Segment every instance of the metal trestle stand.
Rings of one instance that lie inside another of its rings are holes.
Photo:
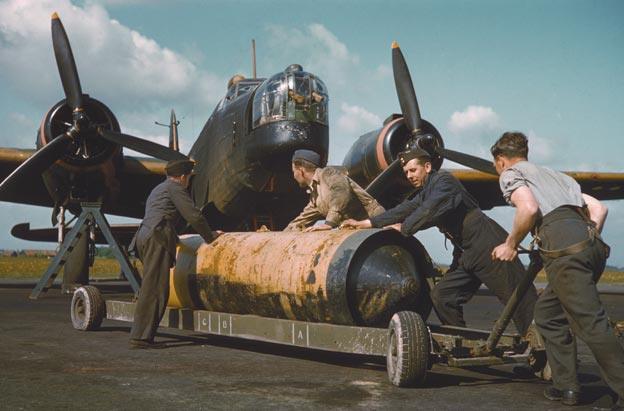
[[[82,211],[76,222],[61,244],[59,251],[29,296],[30,299],[37,299],[41,293],[45,293],[52,285],[59,272],[67,260],[68,255],[76,245],[82,235],[89,235],[91,229],[97,225],[106,239],[114,255],[120,264],[121,270],[130,284],[135,294],[138,293],[140,286],[140,278],[135,268],[131,265],[127,254],[124,249],[120,246],[112,234],[110,226],[101,211],[101,203],[95,203],[83,202],[81,205]],[[86,226],[87,229],[82,229]]]

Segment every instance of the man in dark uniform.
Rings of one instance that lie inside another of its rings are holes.
[[[176,230],[184,220],[208,243],[216,239],[221,232],[213,232],[200,210],[196,208],[187,190],[194,165],[192,160],[171,160],[166,165],[166,180],[154,188],[147,199],[144,218],[134,238],[134,247],[143,263],[144,273],[134,316],[134,322],[130,337],[130,346],[136,348],[160,348],[153,341],[156,330],[164,314],[169,295],[169,270],[175,264],[176,248],[178,237]]]
[[[406,236],[410,236],[419,231],[436,225],[454,245],[453,261],[448,271],[432,290],[431,295],[435,310],[443,324],[466,327],[462,305],[469,301],[483,282],[505,305],[525,273],[524,267],[517,258],[509,262],[492,261],[490,255],[493,248],[507,237],[506,231],[481,211],[476,201],[453,175],[444,171],[437,171],[432,168],[431,159],[426,151],[419,148],[400,154],[399,158],[407,178],[413,186],[420,189],[414,197],[379,215],[359,222],[351,220],[342,223],[344,227],[366,228],[392,226]],[[512,318],[521,336],[526,334],[533,319],[533,309],[537,296],[535,288],[530,287]]]
[[[500,186],[506,201],[517,208],[512,230],[507,239],[493,250],[492,257],[498,260],[508,261],[516,258],[516,247],[531,229],[540,250],[548,280],[548,285],[535,304],[535,319],[537,327],[544,339],[548,360],[552,369],[553,385],[545,390],[544,395],[551,400],[559,400],[568,405],[579,404],[580,388],[577,378],[576,345],[574,334],[586,342],[597,360],[604,378],[609,385],[620,397],[613,409],[621,409],[624,395],[624,351],[609,322],[595,286],[604,269],[609,249],[599,236],[607,214],[607,208],[594,198],[582,193],[577,182],[567,175],[528,162],[528,143],[525,136],[518,132],[507,132],[502,135],[491,149],[497,171],[500,175]]]

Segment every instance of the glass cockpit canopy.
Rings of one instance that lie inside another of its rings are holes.
[[[293,64],[283,71],[266,80],[257,90],[253,102],[253,128],[272,122],[286,120],[291,120],[305,122],[315,122],[326,125],[328,124],[328,96],[326,86],[319,78],[312,74],[304,71],[300,65]]]

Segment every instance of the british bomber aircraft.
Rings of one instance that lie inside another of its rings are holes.
[[[264,225],[275,231],[283,228],[304,206],[307,196],[293,181],[290,168],[290,158],[295,150],[305,148],[318,152],[326,163],[329,145],[328,130],[328,92],[323,80],[294,64],[270,77],[245,79],[231,86],[226,95],[217,105],[188,154],[198,164],[190,188],[192,197],[215,229],[243,231],[254,230]],[[118,122],[111,110],[103,103],[83,92],[68,37],[58,16],[55,12],[52,16],[52,41],[65,98],[52,106],[44,116],[37,133],[35,149],[0,148],[0,201],[51,207],[53,225],[66,223],[56,218],[66,210],[75,215],[80,212],[80,202],[100,202],[104,213],[141,219],[148,194],[165,176],[164,166],[169,159],[188,157],[178,151],[177,137],[171,139],[168,147],[122,133]],[[393,44],[393,65],[396,88],[402,113],[390,115],[381,128],[361,136],[352,147],[343,163],[352,177],[386,206],[394,205],[409,193],[410,187],[402,176],[397,154],[409,147],[418,144],[436,156],[435,165],[439,169],[444,158],[473,168],[452,171],[486,209],[503,204],[494,170],[489,161],[445,148],[441,135],[432,124],[422,119],[407,65],[397,44]],[[624,173],[575,173],[568,173],[578,180],[584,191],[600,199],[624,199]],[[25,240],[56,241],[56,229],[31,230],[26,223],[14,226],[13,234]],[[121,242],[127,244],[136,227],[112,227]],[[82,266],[88,257],[87,247],[71,256]],[[123,147],[151,156],[146,158],[124,155]]]

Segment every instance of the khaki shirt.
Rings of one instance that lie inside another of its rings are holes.
[[[345,170],[340,167],[326,167],[324,168],[317,168],[309,188],[310,200],[300,215],[290,222],[284,231],[299,230],[312,225],[317,221],[324,218],[327,224],[335,228],[343,221],[350,218],[358,220],[368,219],[385,211],[379,203],[356,183],[348,177]]]

